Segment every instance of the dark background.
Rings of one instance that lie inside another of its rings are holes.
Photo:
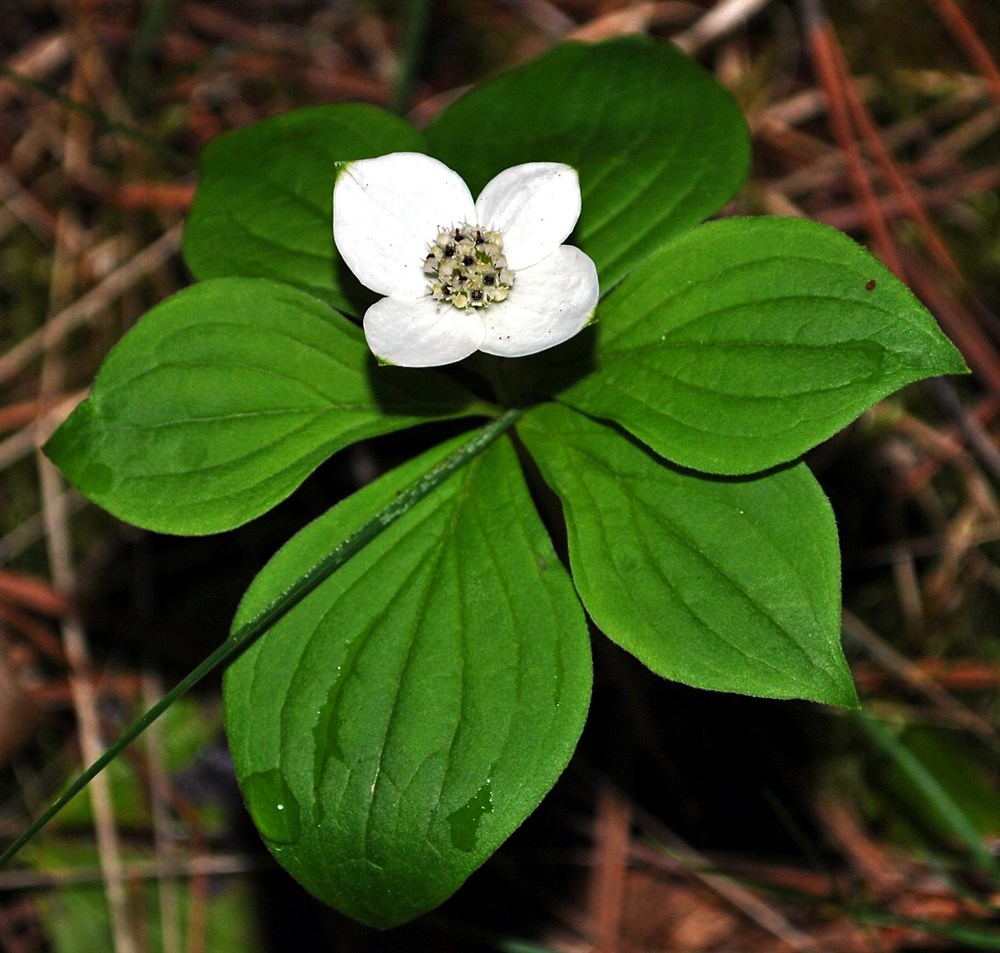
[[[106,773],[107,781],[79,799],[0,876],[0,951],[434,951],[891,950],[1000,948],[997,875],[975,851],[1000,845],[998,684],[1000,320],[1000,147],[1000,6],[987,0],[864,0],[647,3],[537,0],[429,3],[423,35],[409,35],[420,5],[399,2],[34,0],[0,3],[0,751],[0,839],[14,838],[80,766],[219,643],[246,584],[285,538],[344,495],[424,445],[424,433],[399,434],[350,448],[319,469],[291,499],[252,525],[219,537],[180,540],[130,529],[85,502],[41,459],[36,447],[87,389],[104,354],[143,311],[189,281],[177,249],[202,145],[217,134],[302,105],[345,100],[397,103],[421,126],[466,86],[572,36],[595,39],[636,31],[679,42],[731,90],[747,113],[756,148],[752,178],[724,214],[801,214],[841,227],[897,268],[964,351],[974,377],[918,385],[882,404],[808,458],[837,511],[844,559],[845,643],[871,723],[851,712],[702,692],[660,681],[598,635],[593,710],[576,758],[544,805],[449,903],[414,924],[379,935],[318,905],[268,859],[242,807],[225,751],[217,679],[211,679]]]

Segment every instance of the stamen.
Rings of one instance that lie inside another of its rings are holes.
[[[431,244],[423,265],[434,300],[451,304],[460,310],[486,308],[493,302],[507,299],[515,277],[502,253],[503,241],[500,234],[478,225],[462,223],[440,231]]]

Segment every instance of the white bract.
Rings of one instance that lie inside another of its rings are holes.
[[[363,328],[370,348],[382,362],[413,367],[441,365],[461,360],[478,350],[506,357],[526,356],[564,342],[584,327],[591,318],[599,297],[598,277],[593,261],[576,247],[564,244],[580,215],[581,197],[577,174],[571,166],[547,161],[510,167],[489,182],[476,201],[461,177],[439,161],[419,153],[395,153],[341,164],[334,190],[333,231],[339,254],[363,285],[386,296],[367,309]]]

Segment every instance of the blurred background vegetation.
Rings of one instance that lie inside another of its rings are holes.
[[[122,525],[81,499],[37,449],[83,394],[106,352],[145,310],[189,281],[177,250],[203,144],[217,134],[302,105],[354,99],[400,109],[420,127],[470,84],[563,41],[646,32],[689,51],[730,89],[746,112],[756,145],[752,179],[724,213],[803,215],[833,224],[864,242],[911,285],[967,356],[972,378],[922,383],[883,403],[808,458],[837,510],[844,557],[845,644],[866,706],[861,713],[700,692],[659,681],[604,639],[597,640],[594,708],[576,759],[545,804],[449,904],[414,924],[379,935],[317,905],[271,862],[244,814],[222,737],[218,679],[178,705],[0,874],[0,949],[6,953],[356,951],[872,951],[1000,949],[1000,501],[1000,69],[1000,4],[986,0],[442,0],[438,3],[367,0],[0,0],[0,839],[13,839],[71,777],[223,638],[242,590],[271,553],[305,522],[421,445],[420,432],[372,441],[339,454],[269,516],[225,536],[190,540],[155,536]]]

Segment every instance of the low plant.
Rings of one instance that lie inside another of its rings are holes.
[[[225,723],[241,789],[260,834],[277,860],[316,896],[362,922],[386,928],[417,916],[448,898],[536,807],[568,763],[587,717],[591,685],[590,622],[662,677],[707,689],[856,707],[857,697],[840,645],[840,564],[834,513],[800,456],[896,389],[928,376],[965,371],[963,360],[909,290],[852,239],[808,220],[730,217],[705,223],[743,184],[749,162],[749,135],[737,105],[712,77],[671,47],[642,38],[593,45],[568,44],[466,93],[421,133],[390,113],[356,103],[304,109],[222,136],[207,147],[183,248],[197,283],[152,309],[107,357],[91,392],[50,440],[45,450],[80,491],[123,520],[158,532],[199,535],[234,529],[282,502],[323,461],[354,442],[445,419],[469,426],[359,490],[290,538],[250,585],[219,658],[237,655],[225,674]]]

